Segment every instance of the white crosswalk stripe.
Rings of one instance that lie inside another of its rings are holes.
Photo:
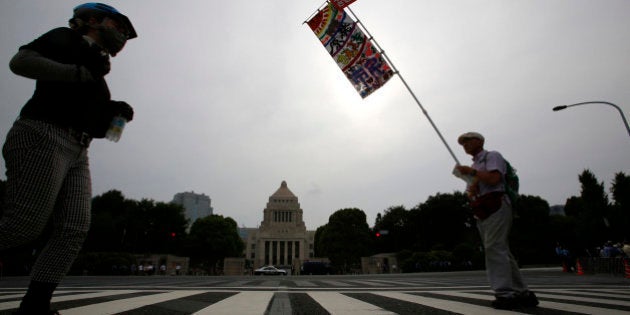
[[[338,314],[342,315],[349,314],[395,314],[395,313],[387,311],[381,308],[365,302],[357,300],[335,292],[312,292],[308,294],[329,312],[333,315]]]
[[[376,294],[396,299],[441,309],[461,314],[478,315],[487,315],[490,308],[481,306],[458,302],[420,296],[396,292],[380,292]],[[523,313],[510,312],[508,311],[494,310],[492,314],[521,314]]]
[[[396,284],[380,283],[372,281],[358,280],[353,280],[350,282],[373,287],[381,286],[380,287],[394,286]]]
[[[263,314],[274,295],[274,292],[270,291],[260,292],[254,292],[249,291],[245,292],[242,292],[221,301],[194,313],[196,315],[200,315],[215,314],[220,315],[227,314],[231,315],[234,314],[247,315],[251,314],[254,315]]]
[[[584,314],[630,314],[630,311],[620,311],[612,309],[605,309],[583,305],[572,304],[571,301],[593,302],[618,305],[619,301],[611,300],[602,300],[579,298],[566,295],[566,290],[564,295],[536,294],[541,300],[539,307]],[[473,293],[446,291],[440,291],[438,292],[432,292],[439,294],[460,297],[488,300],[489,301],[494,298],[490,295],[486,295]],[[564,300],[567,300],[567,303],[560,303],[542,300],[541,298],[552,298]]]
[[[141,292],[136,290],[109,290],[105,291],[93,293],[80,293],[72,295],[58,295],[68,293],[67,291],[59,291],[55,294],[59,294],[53,297],[52,302],[57,302],[73,300],[84,299],[116,295],[126,294],[130,293]],[[23,294],[10,295],[16,300],[9,302],[0,303],[0,310],[4,310],[11,309],[19,307],[20,301],[23,295]]]
[[[615,293],[622,293],[624,292],[606,291],[610,293],[587,292],[578,290],[567,290],[547,289],[543,289],[537,291],[540,292],[554,293],[564,295],[568,293],[577,295],[592,296],[600,297],[615,298],[628,299],[628,294],[624,295]],[[538,296],[542,295],[539,292]],[[629,305],[627,304],[620,304],[623,305]],[[578,300],[583,300],[582,298]]]
[[[494,299],[491,290],[463,287],[450,289],[400,290],[355,290],[351,288],[343,287],[335,291],[304,287],[314,283],[306,281],[299,286],[291,288],[281,287],[276,290],[254,289],[247,291],[204,288],[184,290],[171,289],[93,289],[89,288],[77,289],[63,289],[56,292],[52,301],[63,315],[150,314],[152,309],[164,310],[159,314],[168,314],[168,310],[184,305],[189,305],[184,313],[199,315],[216,314],[263,315],[270,305],[282,300],[279,296],[284,296],[287,306],[290,299],[297,299],[297,295],[310,300],[323,311],[333,314],[394,314],[404,312],[401,303],[407,303],[405,307],[415,307],[419,310],[430,308],[460,314],[482,315],[489,314],[518,314],[541,313],[535,309],[523,309],[515,311],[501,311],[492,309],[489,302]],[[561,312],[581,314],[595,314],[630,315],[630,290],[624,288],[616,290],[608,288],[597,289],[593,288],[541,288],[535,290],[540,300],[538,310],[543,309],[552,312]],[[0,314],[10,314],[18,305],[23,292],[0,290]]]
[[[299,287],[315,287],[316,285],[316,284],[310,281],[296,280],[297,281],[292,281]]]
[[[68,309],[63,311],[63,315],[84,315],[88,314],[93,315],[106,315],[115,314],[135,309],[143,306],[185,297],[192,295],[203,293],[205,291],[173,291],[171,292],[161,293],[152,295],[130,298],[88,305],[86,306]]]

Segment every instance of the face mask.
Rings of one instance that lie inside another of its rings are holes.
[[[115,56],[119,52],[121,51],[127,41],[127,37],[116,29],[114,28],[100,25],[96,28],[99,30],[99,36],[101,40],[103,47],[111,56]]]

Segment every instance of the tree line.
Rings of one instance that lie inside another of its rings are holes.
[[[329,258],[334,268],[342,274],[360,268],[360,258],[380,253],[396,253],[402,272],[483,268],[483,251],[465,193],[456,191],[452,193],[439,193],[410,209],[400,206],[392,206],[378,214],[373,225],[369,225],[363,210],[355,208],[340,209],[330,215],[328,223],[317,228],[315,235],[315,256]],[[190,257],[192,267],[202,268],[211,274],[217,273],[225,257],[242,257],[245,245],[239,236],[237,224],[232,218],[214,215],[196,220],[190,227],[181,206],[147,199],[137,200],[127,199],[120,191],[112,190],[92,199],[92,225],[84,246],[72,272],[79,273],[88,270],[94,274],[107,274],[113,264],[131,265],[137,255],[156,254],[171,254]],[[580,256],[593,254],[593,249],[608,240],[621,241],[630,237],[630,177],[621,172],[617,173],[610,188],[611,202],[602,183],[591,172],[585,169],[578,177],[581,184],[581,195],[568,198],[564,207],[565,215],[550,215],[550,205],[538,196],[522,195],[515,207],[516,214],[511,235],[512,250],[521,264],[540,264],[557,263],[554,248],[558,242]],[[51,230],[50,226],[40,238],[27,245],[0,254],[5,274],[23,275],[28,273],[31,264]],[[0,180],[0,194],[4,195],[5,182]],[[4,198],[0,198],[0,212],[4,207]]]
[[[74,274],[111,274],[113,265],[127,268],[136,262],[136,256],[155,254],[169,254],[190,257],[191,267],[201,268],[211,274],[216,273],[223,261],[223,257],[241,257],[244,245],[238,233],[237,224],[232,218],[214,215],[198,219],[188,228],[189,221],[185,218],[183,207],[172,203],[158,202],[148,199],[137,200],[127,199],[120,191],[112,190],[92,198],[91,227],[81,252],[70,272]],[[45,243],[53,226],[48,226],[43,234],[36,240],[19,248],[2,253],[0,257],[5,275],[24,275],[28,274],[36,256]],[[0,193],[4,194],[5,182],[0,181]],[[0,203],[0,210],[4,209],[4,203]]]
[[[341,209],[331,215],[327,224],[318,228],[315,235],[315,256],[329,257],[333,265],[342,273],[360,268],[360,258],[380,253],[396,253],[402,272],[484,268],[483,249],[476,228],[476,223],[468,206],[468,200],[463,192],[451,193],[439,193],[410,209],[400,206],[393,206],[378,214],[372,227],[368,227],[364,211],[355,208]],[[578,177],[581,187],[580,195],[568,198],[564,207],[565,215],[550,215],[550,207],[547,201],[538,196],[521,195],[514,208],[515,214],[510,241],[513,253],[521,264],[558,264],[559,260],[554,250],[558,242],[578,255],[597,255],[595,248],[609,240],[619,242],[630,239],[630,177],[622,172],[616,174],[610,189],[612,202],[606,193],[603,182],[599,182],[591,171],[585,169]]]

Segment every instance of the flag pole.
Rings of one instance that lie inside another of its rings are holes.
[[[306,24],[310,20],[324,7],[329,3],[328,0],[326,0],[319,8],[306,19],[305,20],[302,24],[302,25]]]
[[[356,21],[366,33],[369,37],[368,40],[373,42],[378,49],[393,69],[394,73],[398,75],[402,82],[418,105],[423,113],[426,117],[441,140],[446,147],[452,157],[455,161],[457,165],[461,165],[459,161],[448,144],[435,124],[421,103],[392,62],[385,52],[380,46],[360,20],[352,10],[349,6],[346,7],[349,11],[354,17]]]

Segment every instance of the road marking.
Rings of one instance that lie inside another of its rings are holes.
[[[87,314],[94,315],[108,315],[120,313],[148,305],[181,298],[193,295],[204,293],[206,291],[191,291],[183,290],[181,291],[175,291],[145,296],[123,299],[107,302],[93,304],[85,306],[63,310],[60,312],[66,315],[83,315]]]
[[[564,294],[573,294],[580,295],[595,296],[611,298],[619,298],[626,299],[630,298],[630,295],[626,294],[625,295],[619,294],[613,294],[616,293],[624,293],[619,291],[612,293],[590,292],[586,291],[574,290],[571,289],[567,290],[562,290],[546,289],[544,290],[538,290],[535,292],[545,292],[550,293],[563,294],[563,298],[564,298]],[[541,294],[536,294],[539,295]]]
[[[14,294],[0,295],[0,300],[5,300],[17,298],[22,298],[24,296],[25,292],[21,292],[21,293]]]
[[[344,282],[329,280],[320,280],[320,282],[325,283],[333,287],[347,287],[352,286],[351,284]]]
[[[316,285],[315,283],[308,281],[302,281],[294,280],[293,282],[299,287],[315,287]]]
[[[619,315],[628,315],[630,312],[626,311],[588,306],[584,305],[570,304],[547,301],[541,300],[538,307],[543,308],[547,308],[583,314],[596,314]],[[487,300],[494,300],[493,296],[471,293],[447,291],[432,291],[429,293],[469,298]],[[538,297],[551,297],[563,300],[583,301],[590,300],[595,300],[600,301],[597,303],[614,304],[618,301],[610,300],[579,298],[574,298],[569,296],[565,296],[541,294],[537,294]]]
[[[549,294],[542,293],[537,295],[538,297],[558,299],[565,300],[573,301],[577,301],[591,303],[595,303],[610,304],[624,306],[630,306],[630,302],[613,300],[603,299],[592,298],[580,297],[571,296],[567,295],[563,295]]]
[[[331,292],[309,292],[308,295],[310,296],[325,309],[333,315],[338,314],[342,315],[351,314],[395,314],[379,307],[347,296],[339,293]]]
[[[390,284],[376,283],[373,281],[367,281],[355,280],[351,280],[351,282],[360,284],[365,285],[372,287],[383,286],[392,286],[395,284]]]
[[[369,299],[348,296],[349,291],[363,294],[371,294],[432,308],[457,313],[478,315],[515,313],[491,309],[490,305],[476,305],[495,299],[489,289],[477,289],[469,287],[416,290],[412,288],[388,288],[393,291],[373,290],[368,291],[345,287],[331,291],[321,291],[322,287],[306,287],[317,285],[313,282],[301,280],[294,283],[301,288],[276,287],[272,290],[262,287],[251,291],[229,290],[215,288],[209,289],[158,290],[153,287],[149,289],[128,289],[124,290],[100,289],[85,287],[80,290],[74,288],[56,291],[52,303],[107,297],[111,297],[106,302],[86,301],[80,304],[95,303],[60,311],[65,315],[85,314],[94,315],[106,315],[123,313],[165,302],[176,305],[194,300],[185,298],[197,294],[220,292],[237,293],[220,301],[226,294],[209,301],[195,300],[195,307],[190,307],[190,312],[197,311],[197,315],[217,314],[234,315],[232,314],[260,315],[267,311],[271,314],[288,314],[291,310],[291,293],[305,293],[324,309],[333,314],[353,315],[366,314],[395,314],[396,309],[387,310],[388,306]],[[541,300],[538,311],[545,313],[544,309],[583,314],[609,314],[613,315],[630,314],[630,290],[626,288],[615,289],[611,288],[592,289],[592,292],[584,288],[539,288],[534,290]],[[0,296],[0,311],[18,309],[23,292],[14,291]],[[352,283],[369,284],[374,285],[386,281],[348,280],[345,284]],[[339,281],[329,280],[316,280],[315,283],[326,282],[332,285]],[[148,293],[149,295],[129,297],[129,294]],[[535,309],[530,308],[516,311],[527,312]],[[163,304],[154,307],[167,309]]]
[[[393,292],[376,292],[375,294],[391,298],[428,306],[461,314],[476,315],[486,315],[492,312],[492,314],[526,314],[524,313],[518,313],[510,311],[497,310],[490,307],[479,306],[472,304],[440,299],[420,296],[405,293]],[[443,293],[439,291],[435,293]]]
[[[59,302],[83,299],[95,298],[109,296],[129,294],[143,292],[139,290],[110,290],[106,291],[90,293],[85,293],[73,295],[54,296],[51,302]],[[67,292],[61,291],[57,293],[65,293]]]
[[[618,315],[626,315],[630,314],[630,312],[626,311],[619,310],[606,308],[600,308],[581,305],[569,304],[553,302],[545,301],[541,301],[538,307],[548,308],[583,314],[595,314]]]
[[[265,281],[260,284],[262,286],[271,287],[275,287],[279,286],[280,282],[281,281]]]
[[[54,296],[51,302],[58,302],[74,300],[92,298],[102,297],[109,296],[126,294],[140,292],[142,292],[138,290],[107,290],[109,291],[104,291],[92,293],[87,293],[71,295]],[[8,302],[0,303],[0,310],[13,309],[19,307],[23,293],[18,296],[14,296],[19,300]],[[56,294],[72,292],[70,291],[60,291]]]
[[[273,298],[274,292],[268,291],[260,292],[246,291],[237,294],[213,304],[193,314],[194,315],[206,315],[211,314],[224,315],[222,314],[231,315],[235,314],[246,315],[254,314],[259,315],[264,313],[272,298]]]
[[[409,282],[398,281],[386,280],[378,280],[374,279],[369,281],[374,282],[380,283],[380,285],[389,286],[395,285],[408,286],[409,284]],[[375,285],[373,284],[372,284],[373,286]]]

